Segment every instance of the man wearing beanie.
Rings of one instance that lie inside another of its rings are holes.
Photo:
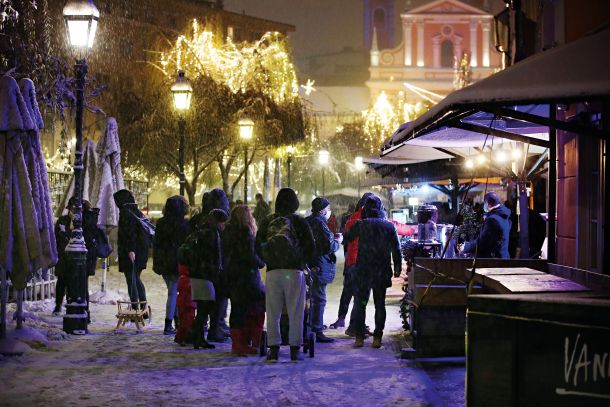
[[[336,238],[327,225],[331,214],[330,202],[326,198],[318,197],[312,201],[312,213],[307,219],[312,230],[315,242],[316,248],[313,261],[310,265],[311,266],[313,279],[311,287],[312,309],[312,329],[316,336],[316,341],[323,343],[333,342],[334,340],[324,335],[323,330],[323,319],[326,301],[326,285],[332,282],[334,279],[336,268],[336,258],[335,253],[340,247],[342,240],[342,236],[338,233]]]
[[[269,352],[267,361],[277,361],[279,353],[280,337],[280,319],[285,304],[289,320],[289,339],[291,360],[302,360],[299,350],[303,339],[303,323],[306,286],[303,269],[311,260],[315,249],[315,245],[311,230],[307,222],[295,213],[299,206],[299,202],[295,192],[289,188],[282,188],[278,193],[275,205],[275,213],[262,222],[257,233],[257,251],[262,254],[267,265],[266,284],[266,305]]]

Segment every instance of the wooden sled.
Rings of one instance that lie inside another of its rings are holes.
[[[144,317],[146,314],[150,323],[152,317],[151,308],[146,301],[133,302],[129,301],[117,301],[118,311],[116,315],[118,321],[114,332],[117,333],[120,331],[120,327],[125,325],[128,322],[132,321],[136,324],[137,333],[142,333],[142,328],[146,325]],[[137,305],[137,309],[133,308]]]

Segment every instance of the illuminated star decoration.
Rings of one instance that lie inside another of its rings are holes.
[[[306,84],[301,86],[305,91],[305,95],[308,96],[310,96],[312,92],[317,90],[313,85],[315,84],[315,80],[308,79]]]

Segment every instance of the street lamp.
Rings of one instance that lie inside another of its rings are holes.
[[[186,183],[184,171],[185,125],[185,114],[189,109],[193,90],[189,80],[186,78],[183,70],[179,70],[176,80],[171,88],[175,110],[179,113],[179,127],[180,133],[179,156],[180,195],[184,196]]]
[[[87,249],[84,240],[82,226],[82,175],[83,171],[82,150],[82,134],[84,103],[84,90],[86,83],[86,76],[88,67],[86,57],[88,50],[92,47],[97,29],[97,25],[99,18],[99,12],[92,0],[69,0],[63,9],[63,13],[69,41],[79,58],[74,65],[74,73],[76,80],[76,112],[75,127],[76,137],[74,172],[74,191],[76,199],[73,218],[73,227],[70,240],[65,250],[70,265],[69,269],[66,300],[66,313],[63,319],[63,330],[68,333],[75,334],[86,334],[88,317],[86,298],[87,280],[86,265]]]
[[[358,196],[360,196],[361,184],[361,172],[365,167],[363,162],[363,158],[361,156],[357,156],[356,158],[355,156],[355,163],[354,161],[356,171],[358,175]]]
[[[248,158],[248,142],[253,138],[254,123],[252,120],[246,117],[243,117],[238,121],[240,136],[244,144],[244,161],[245,165],[244,180],[244,204],[248,205],[248,171],[249,167]]]
[[[322,196],[326,195],[325,194],[325,168],[328,164],[330,160],[330,153],[326,150],[320,150],[318,154],[318,161],[319,163],[322,167]]]
[[[295,150],[294,146],[290,145],[286,148],[287,156],[288,154],[287,161],[287,172],[288,186],[290,189],[291,185],[291,166],[293,157]]]

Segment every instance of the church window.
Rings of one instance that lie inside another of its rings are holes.
[[[441,67],[453,67],[454,61],[454,47],[452,41],[445,39],[441,44]]]

